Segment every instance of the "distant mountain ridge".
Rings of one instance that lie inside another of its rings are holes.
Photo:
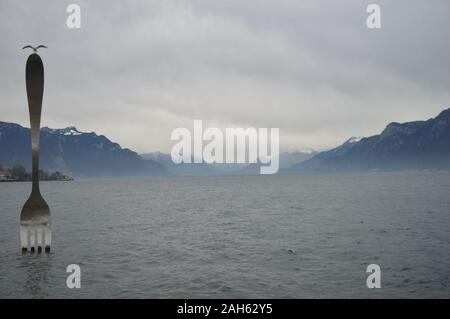
[[[166,173],[164,167],[155,161],[142,159],[137,153],[122,147],[118,144],[111,141],[103,135],[98,135],[93,132],[87,133],[78,131],[74,126],[62,129],[52,129],[45,127],[41,129],[40,158],[40,167],[45,170],[56,171],[75,176],[116,176],[139,175],[158,175]],[[0,162],[6,167],[11,167],[16,164],[22,165],[29,170],[31,166],[31,141],[29,129],[13,123],[0,122]]]
[[[394,122],[387,125],[380,134],[369,137],[352,137],[336,148],[322,152],[289,152],[280,154],[280,174],[295,174],[378,171],[419,170],[450,170],[450,108],[443,111],[437,117],[424,121],[415,121],[403,123]],[[55,129],[44,127],[41,131],[41,169],[55,171],[72,176],[115,176],[176,174],[181,175],[252,175],[259,174],[259,164],[188,164],[174,165],[169,154],[157,152],[140,155],[111,141],[106,137],[92,132],[88,133],[79,131],[74,127]],[[31,170],[31,145],[30,130],[14,123],[0,122],[0,162],[5,167],[11,167],[17,164],[23,165],[27,170]]]
[[[290,173],[324,173],[343,172],[376,171],[419,170],[450,170],[450,108],[441,112],[437,117],[424,121],[417,121],[402,123],[395,122],[388,124],[381,134],[359,139],[352,138],[334,149],[320,153],[305,162],[293,165],[289,170]]]
[[[260,164],[212,164],[200,163],[174,164],[170,154],[159,152],[150,153],[142,154],[140,155],[145,159],[150,159],[159,163],[165,167],[168,172],[178,175],[190,176],[201,175],[209,176],[210,175],[260,175]],[[314,151],[305,152],[299,151],[294,151],[292,152],[282,152],[279,157],[280,162],[279,163],[280,169],[285,169],[291,166],[292,164],[301,162],[306,160],[318,153]]]

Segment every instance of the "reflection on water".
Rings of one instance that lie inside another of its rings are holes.
[[[19,271],[23,272],[24,282],[24,290],[29,292],[33,298],[42,298],[49,297],[47,292],[41,288],[49,285],[48,275],[51,271],[52,267],[52,261],[53,257],[52,254],[32,254],[26,253],[19,257]]]

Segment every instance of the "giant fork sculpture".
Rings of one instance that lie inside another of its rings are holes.
[[[42,103],[44,86],[44,70],[42,61],[40,57],[37,53],[37,49],[44,46],[39,46],[38,48],[30,47],[35,51],[28,58],[26,66],[26,85],[29,109],[31,129],[32,151],[32,191],[22,210],[20,218],[20,233],[22,252],[26,252],[29,248],[29,252],[41,252],[44,247],[45,252],[50,252],[51,240],[51,223],[50,210],[48,205],[43,198],[39,189],[39,155],[40,127]]]

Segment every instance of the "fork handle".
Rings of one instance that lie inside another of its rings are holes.
[[[28,58],[26,66],[26,85],[28,101],[30,119],[32,150],[32,192],[39,192],[39,155],[40,133],[40,128],[44,83],[44,69],[42,61],[39,55],[33,52]]]

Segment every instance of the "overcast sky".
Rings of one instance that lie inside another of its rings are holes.
[[[24,44],[46,44],[50,49],[40,51],[45,65],[45,88],[42,125],[54,128],[74,126],[83,131],[94,131],[138,152],[169,151],[174,142],[170,141],[170,132],[177,127],[192,128],[194,118],[203,120],[205,126],[228,127],[279,127],[281,150],[322,149],[336,146],[351,136],[368,136],[380,132],[389,122],[428,119],[450,105],[450,0],[415,1],[307,0],[284,0],[114,1],[22,1],[0,0],[0,121],[7,121],[29,126],[24,74],[26,58],[30,52],[20,50]],[[366,27],[366,6],[371,3],[379,3],[382,10],[382,29],[372,31]],[[71,2],[81,5],[81,30],[66,28],[66,8]]]

